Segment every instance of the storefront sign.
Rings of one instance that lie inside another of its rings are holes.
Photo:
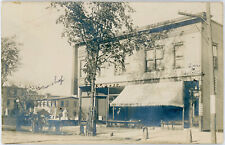
[[[105,88],[116,87],[120,87],[120,85],[118,84],[96,84],[96,88]]]

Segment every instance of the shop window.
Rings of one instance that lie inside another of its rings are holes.
[[[64,107],[64,101],[61,101],[61,107]]]
[[[67,99],[65,107],[68,107],[69,105],[69,101]]]
[[[54,107],[57,107],[57,103],[58,102],[54,101]]]
[[[43,101],[43,107],[47,106],[46,105],[46,101]]]
[[[164,50],[162,45],[161,45],[159,46],[158,46],[154,48],[152,48],[148,50],[146,50],[146,72],[157,71],[159,71],[164,69],[164,66],[162,61],[164,57]]]
[[[183,43],[181,42],[179,42],[175,44],[174,47],[174,68],[176,69],[183,68],[184,59],[183,50]]]
[[[49,106],[52,107],[52,103],[53,102],[49,101]]]

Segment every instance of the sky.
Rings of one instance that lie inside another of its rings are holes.
[[[4,2],[2,3],[1,26],[1,33],[2,37],[7,37],[16,36],[16,41],[23,44],[20,48],[21,63],[20,67],[10,78],[10,84],[34,85],[43,86],[53,83],[56,77],[58,80],[62,75],[64,80],[61,85],[58,83],[48,88],[41,91],[40,93],[50,93],[54,95],[64,95],[66,96],[71,95],[72,63],[73,49],[67,42],[66,38],[62,38],[61,34],[63,31],[63,26],[60,24],[56,24],[56,20],[61,13],[52,8],[46,9],[49,5],[49,2],[22,2],[20,3]],[[139,27],[163,21],[181,17],[181,15],[178,15],[178,11],[193,13],[201,12],[205,11],[205,2],[133,2],[129,4],[134,8],[136,12],[132,14],[132,17],[135,25]],[[213,15],[212,19],[223,25],[223,3],[215,2],[211,4],[211,14]]]

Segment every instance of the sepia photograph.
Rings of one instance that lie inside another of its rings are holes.
[[[222,1],[203,1],[199,2],[189,1],[182,2],[122,1],[24,1],[1,1],[1,144],[8,144],[224,144],[224,52],[223,35],[224,9]]]

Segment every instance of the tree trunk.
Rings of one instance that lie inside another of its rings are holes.
[[[91,102],[92,100],[91,107],[91,113],[90,111],[91,115],[91,119],[90,121],[92,122],[89,122],[90,126],[90,130],[89,131],[92,136],[96,136],[96,97],[95,93],[96,95],[95,82],[95,77],[92,77],[91,82]]]

